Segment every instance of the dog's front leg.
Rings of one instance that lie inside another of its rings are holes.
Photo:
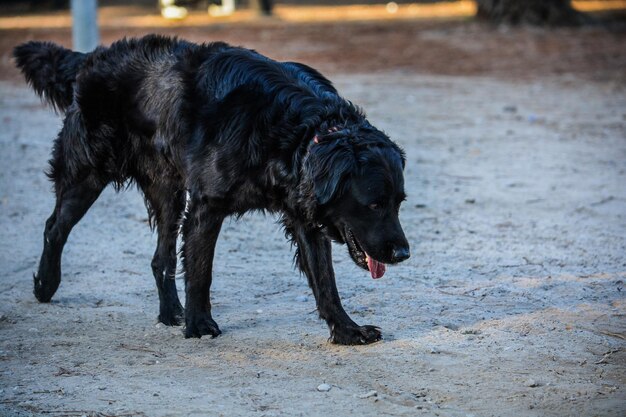
[[[373,343],[381,339],[380,329],[371,325],[360,326],[353,321],[344,310],[337,291],[332,263],[331,244],[328,238],[324,236],[318,228],[308,228],[304,226],[295,226],[290,230],[294,235],[297,246],[297,263],[306,276],[315,296],[319,314],[327,323],[331,333],[330,340],[335,343],[349,345]]]
[[[221,332],[217,324],[213,319],[211,313],[210,290],[212,279],[212,267],[216,242],[225,216],[216,214],[203,202],[191,198],[183,225],[183,244],[182,251],[185,274],[186,297],[185,308],[185,320],[186,324],[185,333],[186,338],[195,337],[199,338],[204,335],[219,336]]]

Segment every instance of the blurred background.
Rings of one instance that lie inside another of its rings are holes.
[[[400,1],[346,0],[333,2],[326,0],[240,0],[213,0],[102,0],[97,2],[100,43],[107,44],[124,36],[137,36],[155,32],[183,37],[198,42],[221,40],[250,47],[277,59],[299,60],[319,68],[325,72],[350,72],[395,71],[452,75],[496,75],[510,77],[570,73],[602,78],[622,77],[626,66],[623,40],[626,24],[626,0],[528,1],[522,0]],[[0,0],[0,79],[18,77],[9,58],[14,45],[29,39],[50,40],[72,47],[69,0]]]

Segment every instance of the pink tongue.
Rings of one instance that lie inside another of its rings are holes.
[[[369,270],[371,274],[372,278],[377,279],[383,277],[384,274],[386,269],[385,264],[377,261],[372,258],[368,255],[366,253],[366,258]]]

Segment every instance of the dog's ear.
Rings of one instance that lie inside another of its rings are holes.
[[[341,140],[334,140],[312,145],[305,167],[305,174],[312,182],[314,194],[318,204],[322,205],[327,203],[335,197],[343,192],[349,181],[350,174],[356,169],[356,159],[352,148],[347,141]]]

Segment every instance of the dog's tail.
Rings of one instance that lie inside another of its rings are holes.
[[[72,104],[74,84],[79,69],[87,54],[72,51],[50,42],[43,42],[31,41],[15,47],[13,53],[17,66],[24,75],[27,81],[33,88],[37,94],[59,111],[64,111]]]

